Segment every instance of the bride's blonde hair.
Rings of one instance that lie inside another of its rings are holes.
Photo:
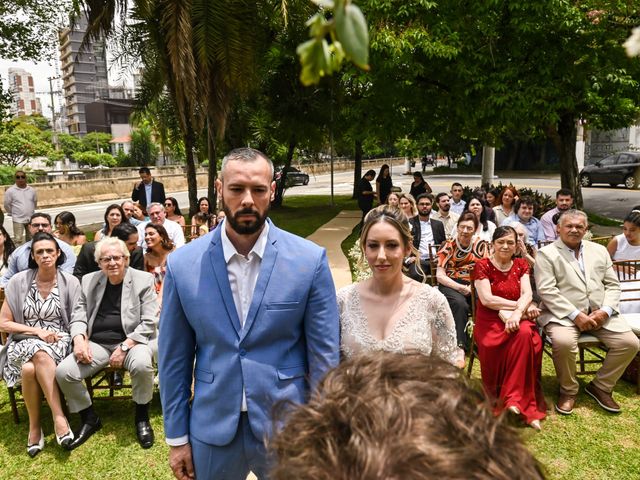
[[[410,228],[408,219],[399,208],[386,205],[380,205],[369,212],[365,218],[360,235],[359,246],[362,253],[361,261],[365,260],[365,244],[369,231],[374,224],[381,222],[385,222],[390,224],[399,232],[405,248],[409,249],[411,255],[416,257],[416,268],[426,282],[426,276],[420,265],[420,254],[413,244],[413,236]],[[408,270],[403,265],[403,271]]]

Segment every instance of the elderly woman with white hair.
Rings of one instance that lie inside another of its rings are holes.
[[[83,380],[108,366],[127,369],[130,373],[132,386],[132,398],[135,405],[135,422],[137,437],[142,448],[151,448],[155,439],[149,420],[148,408],[152,398],[154,370],[152,362],[153,354],[150,342],[155,339],[157,328],[157,305],[153,275],[129,267],[129,251],[123,241],[114,237],[106,237],[96,244],[95,258],[101,270],[83,276],[81,296],[72,313],[70,325],[70,332],[73,344],[73,353],[60,363],[56,371],[56,378],[65,396],[70,413],[80,413],[81,427],[68,449],[73,449],[83,444],[92,435],[101,428],[101,422],[93,408],[91,399]]]

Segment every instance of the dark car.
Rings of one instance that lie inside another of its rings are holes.
[[[309,175],[305,173],[294,167],[286,167],[286,174],[285,187],[289,188],[290,187],[298,185],[307,185],[309,182]],[[277,167],[275,174],[275,180],[279,183],[283,173],[283,167]]]
[[[638,188],[640,181],[640,152],[630,152],[618,152],[594,163],[586,166],[582,169],[579,175],[579,180],[582,187],[588,187],[595,183],[605,183],[614,187],[622,183],[626,188],[633,189]]]

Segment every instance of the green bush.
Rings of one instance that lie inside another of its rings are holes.
[[[118,164],[116,160],[111,154],[105,153],[98,153],[91,151],[84,152],[75,152],[72,156],[73,160],[83,165],[88,165],[93,167],[101,165],[109,167],[114,167]]]
[[[22,169],[18,167],[1,165],[0,168],[0,185],[11,185],[15,183],[15,172]],[[27,171],[26,174],[28,183],[32,183],[36,181],[36,176],[33,172]]]

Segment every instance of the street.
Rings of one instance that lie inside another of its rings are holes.
[[[585,187],[582,191],[586,209],[604,216],[621,219],[636,205],[640,205],[640,190],[629,190],[622,188],[607,187]],[[60,211],[72,211],[76,217],[78,226],[92,225],[103,222],[104,212],[107,206],[120,201],[104,201],[89,204],[61,206],[43,210],[52,216],[52,221]],[[512,184],[517,187],[526,186],[553,196],[560,185],[559,175],[531,176],[527,177],[525,172],[514,172],[515,175],[495,178],[493,183]],[[425,178],[435,193],[449,190],[453,182],[459,182],[464,185],[477,186],[480,182],[480,175],[430,175],[428,168]],[[311,176],[309,185],[292,187],[286,193],[285,197],[297,195],[329,195],[331,191],[330,174]],[[353,172],[335,172],[334,177],[334,195],[350,195],[352,191]],[[402,174],[403,168],[395,166],[392,175],[394,186],[398,186],[405,192],[409,192],[412,176]],[[176,198],[184,213],[188,210],[187,191],[167,194]],[[11,218],[6,217],[4,227],[12,234]],[[206,189],[200,189],[197,197],[206,196]]]

